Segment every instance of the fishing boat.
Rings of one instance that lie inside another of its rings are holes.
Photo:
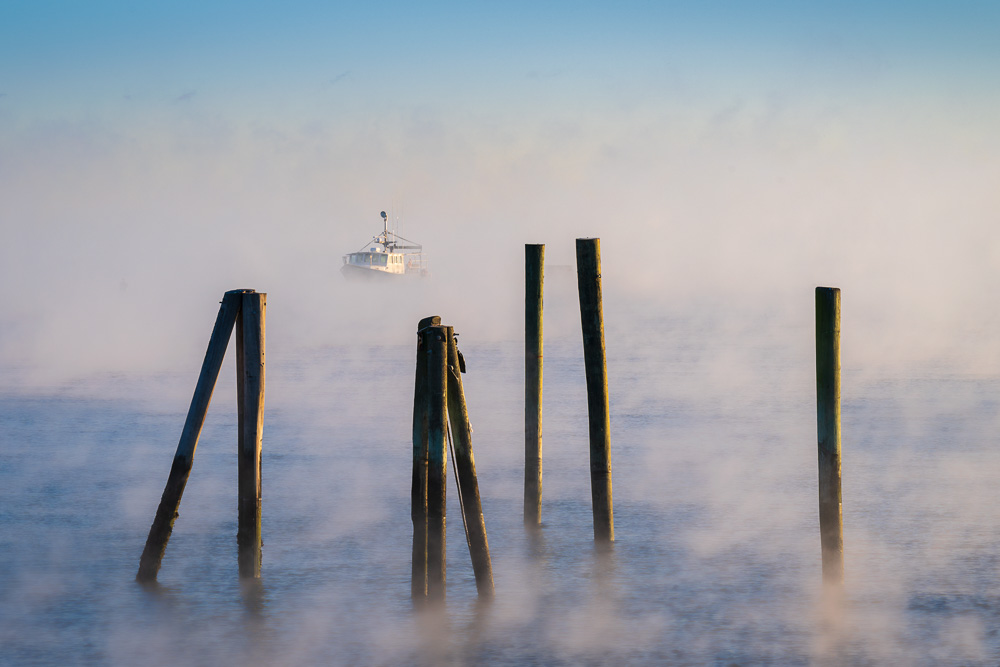
[[[377,279],[410,275],[427,276],[427,269],[421,245],[404,238],[388,229],[388,219],[386,213],[382,210],[383,231],[375,236],[358,251],[344,255],[341,271],[348,279]]]

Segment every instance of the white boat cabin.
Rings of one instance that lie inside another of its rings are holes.
[[[404,274],[406,269],[405,254],[390,252],[377,247],[373,247],[366,251],[350,253],[344,257],[344,264],[357,267],[361,269],[367,269],[399,274]]]
[[[367,248],[344,255],[341,271],[347,278],[411,274],[420,276],[427,275],[426,266],[421,246],[399,236],[393,231],[388,230],[387,214],[383,211],[381,215],[383,222],[383,231],[371,239]]]

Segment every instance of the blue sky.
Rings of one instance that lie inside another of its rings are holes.
[[[789,303],[789,292],[824,283],[852,288],[876,320],[887,307],[904,323],[928,315],[944,324],[963,320],[1000,281],[1000,120],[1000,5],[992,2],[853,2],[393,3],[349,5],[323,2],[8,2],[0,5],[0,255],[0,359],[54,359],[59,332],[83,311],[51,306],[49,296],[69,282],[90,292],[99,312],[83,337],[96,342],[118,336],[94,365],[129,366],[152,293],[175,311],[175,336],[198,304],[235,285],[269,290],[307,319],[309,299],[352,299],[335,274],[340,255],[365,241],[380,209],[392,209],[406,233],[431,247],[440,298],[500,303],[516,313],[515,297],[497,285],[517,278],[523,242],[548,242],[553,262],[570,265],[575,236],[602,236],[611,289],[633,298],[685,303],[750,295]],[[916,295],[929,289],[942,306],[930,313]],[[485,257],[464,252],[469,243],[493,245]]]
[[[510,105],[517,109],[553,84],[560,96],[548,103],[600,105],[609,94],[661,101],[682,86],[709,97],[788,89],[847,95],[873,85],[901,95],[918,89],[983,88],[996,95],[995,70],[1000,52],[996,34],[1000,13],[996,3],[749,3],[743,2],[627,3],[390,3],[371,6],[336,3],[204,3],[7,2],[0,11],[0,76],[7,109],[33,114],[114,113],[123,97],[153,106],[198,97],[200,102],[236,115],[299,116],[322,113],[340,88],[357,97],[348,108],[371,110],[379,97],[404,104]]]

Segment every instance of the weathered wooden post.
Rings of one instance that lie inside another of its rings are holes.
[[[494,587],[491,562],[476,473],[467,406],[460,374],[464,371],[464,364],[456,343],[453,327],[441,326],[437,316],[422,319],[418,326],[418,344],[413,417],[413,477],[411,489],[411,517],[414,527],[411,595],[415,601],[444,599],[445,595],[446,573],[446,496],[448,423],[454,438],[454,462],[463,520],[480,598],[493,597]]]
[[[599,544],[614,541],[612,482],[610,456],[610,425],[605,343],[603,322],[600,253],[600,240],[596,238],[576,240],[579,297],[580,303],[588,403],[590,443],[590,464],[595,541]]]
[[[819,506],[823,578],[827,584],[841,584],[843,580],[843,532],[841,483],[840,374],[840,319],[841,301],[839,288],[817,287],[815,291],[816,317],[816,368],[819,478]]]
[[[542,459],[542,398],[543,376],[543,314],[544,244],[525,244],[525,460],[524,483],[524,525],[535,529],[541,525],[541,507],[543,466]]]
[[[425,598],[427,594],[427,482],[428,460],[428,409],[427,382],[427,356],[421,332],[427,327],[440,325],[440,316],[430,316],[419,321],[417,328],[417,359],[416,364],[412,435],[413,445],[413,468],[411,492],[411,519],[413,523],[412,574],[412,597],[416,600]]]
[[[240,578],[259,578],[261,569],[261,462],[265,376],[265,339],[266,293],[243,293],[241,314],[236,323],[237,384],[239,425],[238,446],[238,566]]]
[[[461,365],[453,327],[445,327],[447,333],[448,355],[447,407],[453,440],[456,474],[468,544],[479,596],[484,599],[494,595],[494,583],[486,529],[482,509],[471,437],[471,429],[461,376]]]
[[[422,343],[427,355],[427,375],[428,463],[427,486],[427,594],[430,599],[443,599],[445,595],[446,573],[446,546],[447,418],[446,398],[447,392],[447,333],[445,327],[433,326],[424,329]]]
[[[210,339],[207,350],[167,481],[144,547],[136,580],[143,583],[149,583],[155,581],[170,537],[184,489],[192,467],[193,458],[218,376],[233,328],[242,305],[242,295],[250,290],[233,290],[225,293]]]

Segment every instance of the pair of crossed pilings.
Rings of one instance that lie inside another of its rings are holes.
[[[411,516],[414,529],[412,559],[412,596],[415,604],[444,600],[446,577],[446,515],[447,443],[450,429],[457,483],[463,520],[478,592],[480,599],[492,598],[494,591],[493,575],[471,441],[471,430],[461,376],[464,371],[464,360],[458,350],[453,327],[440,325],[440,317],[434,316],[419,321],[413,419],[413,471],[411,495]]]
[[[265,368],[264,362],[266,294],[247,289],[225,292],[164,491],[147,538],[136,579],[139,583],[150,584],[155,582],[178,511],[184,489],[192,468],[194,454],[234,325],[236,331],[238,417],[238,565],[240,579],[259,579],[261,568],[261,461]]]

